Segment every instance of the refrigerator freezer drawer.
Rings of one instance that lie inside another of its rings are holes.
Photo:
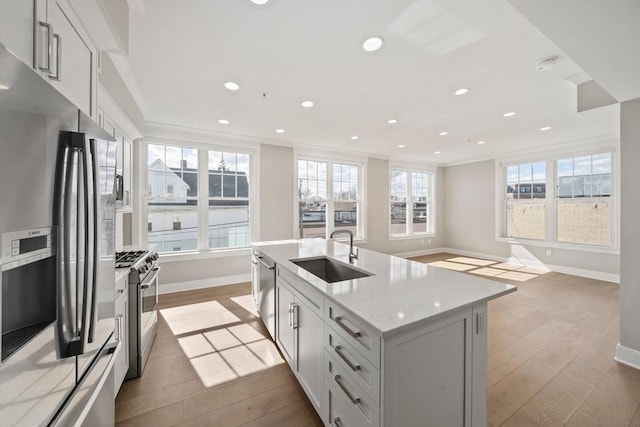
[[[105,346],[95,362],[66,404],[51,425],[58,427],[80,427],[84,426],[99,427],[113,426],[115,422],[115,401],[113,397],[114,379],[114,365],[115,361],[114,354],[118,343],[108,342]]]

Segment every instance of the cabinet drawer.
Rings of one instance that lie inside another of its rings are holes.
[[[337,375],[328,375],[326,379],[328,396],[327,415],[329,425],[338,427],[367,426],[379,426],[379,407],[372,402],[357,386],[348,376],[344,377]],[[340,421],[335,421],[337,417]]]
[[[296,296],[303,298],[309,304],[309,308],[315,311],[318,316],[323,317],[324,303],[324,298],[320,292],[313,288],[313,287],[297,276],[285,269],[277,265],[277,280],[285,282],[288,287],[295,291]]]
[[[376,368],[380,369],[381,351],[381,338],[377,331],[363,321],[334,303],[327,301],[325,308],[325,322],[371,362]]]
[[[325,327],[325,347],[326,351],[329,356],[325,358],[325,364],[330,373],[334,372],[333,364],[338,364],[342,370],[352,377],[355,382],[372,398],[375,403],[379,404],[380,398],[380,371],[369,361],[363,356],[340,335],[330,327]]]

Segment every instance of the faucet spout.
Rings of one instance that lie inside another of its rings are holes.
[[[334,236],[338,234],[345,233],[349,234],[350,242],[349,262],[352,263],[354,259],[358,259],[358,252],[357,247],[355,252],[354,253],[353,240],[353,233],[349,230],[336,230],[331,233],[330,238],[334,239]]]

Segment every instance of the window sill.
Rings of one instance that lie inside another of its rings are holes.
[[[553,249],[569,250],[613,255],[619,255],[621,251],[617,248],[614,248],[565,243],[554,242],[538,240],[525,239],[498,237],[496,237],[496,242],[515,244],[525,246],[543,247]]]
[[[243,247],[241,248],[222,249],[214,250],[188,251],[177,253],[159,253],[161,263],[166,263],[186,261],[208,259],[221,258],[239,256],[249,256],[251,253],[251,247]]]

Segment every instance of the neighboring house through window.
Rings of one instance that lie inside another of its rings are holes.
[[[194,147],[147,144],[147,177],[148,243],[157,243],[159,252],[172,252],[241,247],[247,247],[251,241],[250,222],[250,172],[251,154]]]

